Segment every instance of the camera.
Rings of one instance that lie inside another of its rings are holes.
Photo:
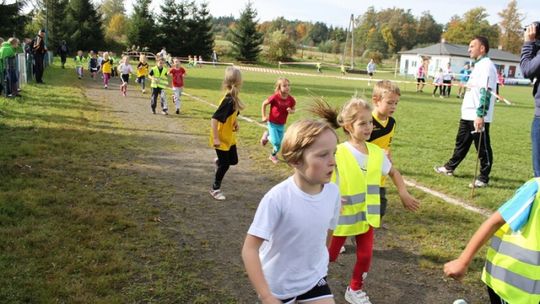
[[[530,25],[534,25],[536,30],[535,38],[536,40],[540,40],[540,21],[535,21],[537,22],[534,22]],[[525,32],[528,26],[523,29]]]

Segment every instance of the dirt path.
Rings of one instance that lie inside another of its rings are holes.
[[[120,96],[117,79],[113,79],[109,90],[104,90],[99,81],[83,79],[87,96],[98,105],[110,108],[127,129],[134,133],[154,137],[157,143],[162,142],[173,143],[179,147],[174,152],[156,145],[154,152],[137,156],[145,161],[134,164],[135,170],[145,177],[158,179],[176,189],[172,204],[156,201],[150,202],[162,210],[160,217],[165,230],[178,245],[178,251],[189,247],[201,258],[211,261],[203,279],[214,283],[216,287],[229,293],[240,303],[255,303],[257,298],[244,272],[240,252],[244,237],[260,199],[265,192],[280,181],[277,177],[264,174],[254,168],[244,147],[239,147],[240,163],[229,171],[222,187],[228,200],[220,203],[212,199],[208,193],[213,176],[213,159],[216,153],[207,146],[208,120],[195,121],[199,128],[187,132],[185,121],[189,120],[192,125],[195,119],[188,112],[181,115],[154,115],[150,113],[149,94],[142,95],[132,83],[127,97]],[[484,290],[474,292],[455,282],[444,280],[440,269],[430,271],[419,268],[420,257],[414,252],[414,246],[407,244],[400,246],[384,246],[389,240],[396,243],[392,230],[377,230],[373,265],[366,284],[366,289],[374,303],[412,303],[416,304],[451,303],[458,298],[466,298],[471,303],[484,303]],[[337,303],[344,303],[343,294],[350,276],[355,257],[353,246],[347,246],[347,252],[341,256],[337,263],[330,266],[330,284],[335,295]],[[198,107],[209,107],[201,103]]]

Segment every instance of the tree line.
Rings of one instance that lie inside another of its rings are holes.
[[[127,17],[123,0],[102,0],[97,6],[90,0],[21,0],[11,4],[0,3],[0,37],[19,36],[32,37],[40,28],[47,27],[49,49],[55,49],[63,39],[67,41],[73,51],[77,49],[123,49],[130,48],[155,51],[165,46],[171,54],[182,56],[193,55],[209,56],[215,47],[220,55],[230,55],[240,61],[261,61],[261,51],[269,61],[290,59],[298,48],[315,47],[324,52],[341,53],[350,48],[351,35],[346,28],[329,26],[322,22],[306,22],[278,17],[271,21],[259,22],[257,12],[249,1],[237,19],[231,16],[211,17],[206,3],[198,4],[193,0],[163,0],[157,13],[151,9],[152,0],[135,0],[132,15]],[[453,15],[447,24],[438,24],[428,10],[419,16],[413,16],[410,10],[398,8],[390,8],[377,11],[374,7],[369,7],[365,12],[354,19],[354,56],[365,56],[381,58],[390,57],[400,51],[436,43],[443,39],[448,43],[467,44],[472,36],[485,35],[494,47],[500,45],[503,49],[517,54],[520,50],[523,15],[517,8],[517,0],[511,0],[503,11],[499,12],[500,23],[490,25],[486,11],[483,7],[473,8],[461,16]],[[215,45],[215,39],[228,40],[233,44],[230,49]],[[29,13],[23,13],[23,8],[30,5],[34,7]]]

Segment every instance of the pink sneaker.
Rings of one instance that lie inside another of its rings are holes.
[[[262,136],[260,140],[260,144],[263,146],[265,146],[268,142],[268,133],[269,132],[265,131]]]
[[[279,161],[277,157],[278,156],[272,155],[270,156],[269,157],[269,161],[270,159],[273,163],[274,164],[278,164]]]

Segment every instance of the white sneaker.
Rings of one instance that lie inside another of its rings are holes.
[[[342,253],[346,252],[346,250],[345,246],[342,246],[340,249],[339,253],[341,254]]]
[[[480,180],[477,179],[474,181],[474,186],[472,182],[469,184],[469,188],[473,188],[473,185],[474,187],[475,188],[483,188],[488,186],[488,183],[484,182]]]
[[[369,298],[365,292],[361,290],[355,291],[351,290],[348,286],[345,295],[345,299],[348,303],[355,304],[372,304],[369,300]]]
[[[453,174],[453,170],[450,170],[448,169],[444,166],[439,166],[441,167],[435,166],[434,169],[434,171],[440,174],[443,174],[448,176],[452,176]]]
[[[220,189],[215,189],[217,190],[210,189],[210,191],[209,191],[213,198],[219,201],[223,201],[227,199],[226,198]]]

